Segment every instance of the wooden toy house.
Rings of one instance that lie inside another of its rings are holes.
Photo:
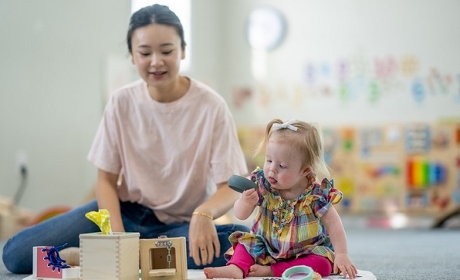
[[[187,280],[187,266],[186,243],[185,237],[170,238],[166,237],[161,237],[156,239],[140,239],[140,255],[142,280]]]

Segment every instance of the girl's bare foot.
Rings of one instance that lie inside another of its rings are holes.
[[[243,276],[244,278],[243,272],[240,268],[233,264],[231,264],[227,266],[217,267],[208,267],[204,268],[204,273],[207,279],[215,278],[224,278],[243,279]]]
[[[250,267],[248,275],[250,277],[272,277],[274,276],[272,271],[271,266],[265,266],[257,264],[255,264]]]

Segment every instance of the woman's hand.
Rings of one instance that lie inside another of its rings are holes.
[[[217,185],[217,192],[209,199],[195,209],[196,214],[192,215],[190,222],[189,233],[189,245],[190,257],[193,258],[196,265],[204,265],[211,264],[214,258],[220,258],[221,248],[216,229],[212,217],[219,217],[227,213],[239,196],[237,192],[228,187],[227,182],[222,182]],[[203,216],[196,213],[205,214]],[[208,214],[211,217],[207,217]]]
[[[189,246],[190,256],[193,258],[196,265],[204,265],[211,264],[215,256],[219,258],[221,249],[215,225],[213,222],[213,220],[208,217],[196,214],[191,217],[189,232]]]

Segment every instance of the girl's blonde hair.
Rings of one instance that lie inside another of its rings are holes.
[[[275,133],[291,143],[291,147],[298,149],[304,156],[303,163],[302,161],[303,167],[311,167],[315,173],[320,174],[326,177],[330,177],[329,169],[324,159],[324,151],[321,131],[318,125],[309,123],[302,121],[290,121],[291,128],[288,126],[274,129],[273,124],[283,124],[283,121],[279,119],[274,119],[267,124],[264,139],[259,145],[254,156],[264,153],[268,142],[271,136]]]

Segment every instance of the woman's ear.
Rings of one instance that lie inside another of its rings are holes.
[[[185,48],[182,48],[181,59],[182,60],[184,60],[186,56]]]

